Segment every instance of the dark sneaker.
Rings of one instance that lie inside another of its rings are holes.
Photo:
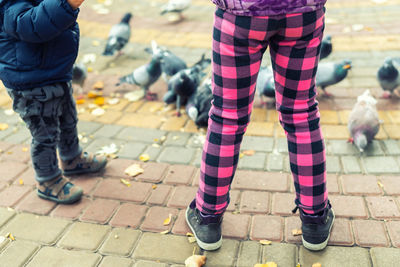
[[[196,207],[195,200],[193,200],[186,210],[186,221],[191,230],[195,236],[198,246],[204,250],[215,250],[221,247],[222,243],[221,225],[223,216],[221,215],[206,215],[200,212]]]
[[[67,176],[80,174],[91,173],[97,172],[101,170],[105,167],[107,163],[107,159],[105,156],[95,155],[93,153],[83,152],[79,156],[71,160],[67,161],[61,161],[62,168],[63,170],[63,174]]]
[[[39,197],[61,204],[71,204],[77,201],[81,198],[83,194],[83,189],[73,184],[66,178],[62,176],[61,176],[49,181],[41,183],[37,185],[37,193]]]
[[[334,222],[335,216],[334,212],[329,202],[326,208],[318,214],[308,214],[304,212],[300,208],[300,218],[302,222],[302,242],[304,247],[310,250],[315,251],[323,250],[327,245],[330,235],[331,230]]]

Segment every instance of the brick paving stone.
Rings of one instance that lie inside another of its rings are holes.
[[[267,117],[267,111],[268,110],[259,108],[255,108],[252,110],[251,117],[251,121],[266,121]]]
[[[223,239],[221,248],[215,251],[207,251],[203,254],[207,256],[207,266],[214,267],[226,267],[233,266],[236,259],[236,256],[238,252],[239,246],[239,242],[234,240],[224,239]]]
[[[186,222],[185,213],[186,213],[186,209],[184,209],[179,211],[177,218],[175,221],[175,222],[171,231],[173,234],[184,235],[186,235],[186,233],[190,233],[191,231]]]
[[[390,139],[400,139],[400,126],[396,124],[384,124],[383,127],[385,131],[388,135]]]
[[[261,172],[255,171],[237,170],[235,179],[232,184],[232,188],[237,189],[262,190],[277,191],[284,192],[288,190],[288,174],[284,173],[270,172]]]
[[[125,127],[116,137],[123,140],[130,141],[149,143],[154,143],[156,139],[160,140],[161,137],[166,135],[166,132],[164,131],[154,129],[150,129],[131,127]]]
[[[374,247],[381,246],[385,247],[389,245],[389,241],[386,235],[386,230],[383,222],[371,220],[353,220],[352,223],[354,231],[356,243],[360,246],[365,247]],[[373,229],[373,231],[370,230]]]
[[[39,249],[39,245],[28,241],[14,240],[0,255],[0,261],[2,266],[12,267],[13,266],[24,266],[24,265],[33,254]]]
[[[104,124],[114,123],[121,118],[123,114],[122,112],[109,109],[106,113],[101,116],[95,117],[93,118],[93,122],[94,121]]]
[[[339,124],[339,116],[337,112],[338,111],[330,110],[320,110],[321,118],[321,124],[332,124],[336,125]]]
[[[271,213],[273,214],[286,216],[287,215],[292,215],[292,210],[295,206],[294,200],[296,196],[292,193],[275,193],[273,194],[272,195],[272,204]]]
[[[10,127],[5,130],[1,131],[0,132],[0,139],[3,140],[12,134],[13,134],[13,127]]]
[[[277,152],[282,153],[288,153],[288,146],[286,138],[279,138],[275,139],[275,144],[274,151],[276,150]]]
[[[257,170],[264,170],[266,164],[266,160],[267,154],[257,152],[253,154],[255,155],[249,156],[244,155],[239,161],[238,168],[244,169]]]
[[[229,195],[230,201],[228,206],[226,210],[227,211],[239,211],[239,204],[240,200],[241,192],[237,190],[230,190]]]
[[[274,123],[268,122],[262,122],[252,121],[248,126],[246,133],[246,135],[257,136],[267,136],[272,137],[274,132]]]
[[[58,243],[58,246],[67,249],[79,249],[83,250],[96,251],[99,247],[107,235],[110,231],[111,227],[107,225],[99,225],[90,223],[76,222],[69,228]]]
[[[77,125],[78,131],[79,134],[86,135],[92,134],[94,133],[102,127],[102,124],[95,122],[91,121],[87,121],[79,120]]]
[[[173,189],[173,190],[170,198],[167,204],[168,207],[177,208],[186,208],[195,197],[198,188],[196,187],[178,186]]]
[[[363,157],[362,160],[365,169],[367,173],[379,174],[394,173],[399,173],[400,171],[399,165],[393,157],[385,156],[386,157],[380,156],[376,156],[378,157]]]
[[[252,216],[252,220],[250,234],[250,239],[255,240],[260,240],[264,239],[274,241],[281,242],[283,238],[283,233],[284,219],[278,216],[260,215]]]
[[[0,192],[0,206],[7,207],[13,207],[30,192],[32,191],[32,188],[29,186],[14,185],[10,185]]]
[[[342,170],[340,162],[339,157],[335,156],[326,156],[326,171],[329,173],[341,173]]]
[[[119,125],[111,124],[103,124],[99,129],[92,133],[94,137],[99,137],[112,138],[116,136],[124,127]]]
[[[359,162],[358,158],[354,156],[341,156],[340,158],[342,166],[343,166],[343,172],[347,174],[357,173],[361,173],[363,172]]]
[[[137,182],[132,181],[130,182],[131,186],[127,186],[122,183],[119,179],[104,179],[100,184],[94,191],[93,196],[98,197],[113,199],[124,201],[130,201],[140,203],[144,203],[147,197],[150,193],[152,189],[150,183]]]
[[[139,230],[135,230],[123,228],[114,228],[99,250],[100,253],[107,255],[113,255],[128,256],[133,250],[134,246],[138,239],[141,233]]]
[[[240,208],[240,212],[243,213],[258,213],[267,214],[269,211],[270,194],[267,192],[248,191],[244,191],[241,195]]]
[[[195,152],[195,149],[191,148],[186,148],[174,146],[175,147],[170,146],[172,147],[165,147],[162,151],[160,155],[157,160],[161,162],[169,163],[174,164],[188,164],[193,160]]]
[[[243,150],[253,150],[261,152],[272,152],[274,144],[274,139],[269,137],[248,136],[244,136],[241,146],[242,151]]]
[[[146,203],[152,205],[164,205],[169,196],[171,191],[172,191],[172,186],[162,184],[158,184],[156,188],[151,191],[151,195],[150,196],[147,200]]]
[[[174,132],[170,132],[165,136],[167,137],[163,144],[169,146],[185,146],[192,135],[190,133],[182,132],[176,132],[172,131]]]
[[[268,171],[282,171],[284,168],[284,164],[283,159],[284,161],[284,157],[282,154],[278,154],[272,153],[267,155],[267,165],[266,167]]]
[[[167,264],[158,262],[143,260],[139,260],[139,261],[135,263],[134,267],[167,267]]]
[[[13,209],[1,208],[0,209],[0,227],[2,226],[6,223],[12,218],[16,215],[16,213]]]
[[[359,196],[351,196],[335,195],[331,195],[329,198],[335,211],[335,215],[338,217],[357,218],[364,219],[368,218],[367,208],[366,207],[363,198]],[[353,203],[350,206],[349,203]]]
[[[98,172],[97,174],[92,174],[82,175],[71,177],[72,178],[71,181],[72,182],[76,185],[82,188],[85,195],[90,195],[94,189],[102,179],[98,176]]]
[[[185,259],[192,255],[195,244],[188,244],[187,237],[168,234],[166,235],[162,235],[158,233],[144,233],[139,240],[138,244],[135,249],[133,253],[133,258],[139,260],[139,259],[150,260],[156,259],[162,262],[175,263],[183,263]],[[175,252],[179,251],[179,253]]]
[[[203,153],[202,148],[201,150],[200,148],[196,150],[195,153],[193,163],[193,165],[199,168],[201,164],[202,154]]]
[[[149,114],[154,113],[161,110],[163,107],[165,105],[161,102],[153,101],[149,101],[151,102],[144,102],[143,105],[136,111],[139,113]]]
[[[35,177],[35,173],[33,168],[32,167],[28,167],[28,169],[16,177],[18,178],[14,180],[14,184],[20,184],[20,180],[22,180],[24,185],[26,185],[35,186],[37,182],[36,183]]]
[[[84,210],[89,206],[92,201],[91,199],[84,197],[81,200],[75,203],[67,205],[57,205],[57,207],[51,212],[51,216],[56,217],[64,218],[68,219],[75,220],[80,216],[83,210]]]
[[[150,128],[155,129],[159,128],[162,123],[162,117],[161,117],[157,115],[150,115],[131,113],[124,113],[120,119],[116,122],[116,124],[129,126],[145,128]]]
[[[373,266],[377,267],[396,266],[400,261],[400,250],[395,248],[385,248],[373,247],[375,248],[371,248],[370,252]]]
[[[133,261],[129,259],[120,257],[112,256],[104,256],[100,264],[98,267],[112,267],[116,266],[121,267],[130,267],[133,265]]]
[[[7,182],[9,182],[8,183],[12,181],[19,175],[29,167],[25,164],[19,162],[13,161],[3,161],[1,162],[0,163],[0,181]]]
[[[158,158],[162,150],[162,147],[160,146],[147,145],[144,151],[143,150],[143,154],[145,154],[149,155],[150,159],[154,159]]]
[[[20,201],[16,207],[17,211],[24,211],[32,213],[41,215],[45,215],[49,214],[51,210],[53,210],[56,205],[56,203],[55,202],[46,200],[39,197],[38,196],[36,190],[35,191],[31,191],[27,196]]]
[[[31,138],[31,135],[29,130],[24,126],[17,126],[17,127],[13,129],[19,129],[15,132],[14,132],[3,139],[5,140],[3,141],[8,142],[14,144],[29,143]]]
[[[299,253],[299,259],[301,266],[310,266],[315,263],[321,263],[322,266],[340,266],[347,267],[360,266],[366,267],[371,266],[369,254],[367,249],[356,247],[349,248],[347,247],[341,247],[329,246],[325,249],[319,252],[312,252],[306,249],[302,246],[300,246]]]
[[[224,217],[222,225],[222,235],[227,238],[233,238],[243,240],[243,239],[247,239],[250,226],[250,219],[251,219],[249,215],[241,214],[234,214],[227,212],[224,215]]]
[[[383,190],[389,195],[400,195],[400,177],[398,176],[386,176],[386,175],[382,177],[378,177],[378,181],[380,181],[383,186]]]
[[[325,139],[347,139],[349,138],[349,134],[347,128],[347,126],[343,125],[328,125],[326,124],[321,126],[322,131]]]
[[[43,244],[49,245],[53,245],[59,237],[65,230],[65,228],[71,223],[65,220],[36,215],[25,213],[20,213],[15,216],[0,232],[2,236],[3,235],[10,232],[14,235],[16,239],[29,240],[39,242]]]
[[[364,152],[366,156],[382,156],[386,154],[384,152],[381,145],[381,141],[373,140],[371,143],[370,142]]]
[[[168,170],[165,177],[164,182],[167,184],[173,184],[188,185],[192,182],[193,176],[195,172],[197,169],[196,168],[192,166],[182,165],[171,165]]]
[[[0,150],[3,152],[8,150],[9,149],[14,145],[6,142],[0,141]]]
[[[384,149],[386,153],[386,154],[391,155],[400,155],[400,147],[398,142],[394,140],[382,140]]]
[[[82,251],[67,250],[54,247],[42,247],[39,251],[33,258],[26,266],[29,267],[39,267],[48,266],[67,267],[76,266],[83,267],[95,267],[101,261],[101,256],[97,254],[84,252]]]
[[[262,247],[258,242],[250,241],[245,241],[240,243],[240,245],[237,262],[237,267],[244,267],[253,266],[258,263],[260,262],[261,255],[262,251]]]
[[[262,256],[263,262],[267,262],[270,261],[274,262],[279,266],[296,266],[298,257],[298,254],[296,245],[291,244],[273,243],[271,245],[265,246],[263,248],[263,252]]]
[[[6,152],[2,154],[1,159],[3,160],[18,161],[16,162],[27,163],[31,158],[30,151],[30,147],[29,145],[25,145],[17,144],[19,145],[15,145],[5,151]]]
[[[159,163],[149,162],[144,164],[140,164],[144,171],[143,173],[135,177],[136,180],[140,181],[144,181],[148,182],[157,183],[161,182],[164,178],[169,165],[165,163]]]
[[[400,216],[400,212],[398,207],[395,202],[394,198],[390,197],[382,196],[376,197],[367,197],[366,199],[367,205],[370,211],[373,218],[382,219],[395,218],[399,218]]]
[[[95,139],[87,145],[84,149],[84,150],[88,152],[97,153],[102,147],[112,145],[110,144],[114,144],[119,148],[121,148],[124,143],[124,141],[115,139],[116,138],[110,138],[100,137]]]
[[[360,153],[354,145],[346,140],[329,140],[328,139],[326,148],[328,152],[328,153],[336,155],[359,155]]]
[[[129,143],[125,143],[118,152],[118,156],[122,158],[137,159],[138,159],[141,154],[143,153],[147,146],[145,144],[136,142],[127,142]]]
[[[127,227],[136,228],[139,226],[147,211],[147,207],[143,205],[139,205],[130,203],[123,203],[119,208],[111,220],[110,220],[109,224],[114,227]]]
[[[12,242],[9,238],[5,238],[1,241],[3,242],[0,242],[0,252],[11,242]]]
[[[328,240],[328,245],[353,246],[354,244],[354,239],[352,230],[350,222],[350,220],[345,219],[335,218],[334,225],[333,225],[329,241]]]
[[[400,247],[400,221],[394,221],[390,220],[385,222],[387,227],[390,238],[393,245],[393,246],[398,247]]]
[[[284,231],[285,241],[289,243],[295,243],[299,244],[302,242],[301,237],[301,235],[297,236],[293,236],[292,231],[292,230],[297,229],[301,229],[301,221],[299,217],[300,216],[292,216],[290,217],[286,217],[285,220],[285,226]]]
[[[94,199],[90,204],[81,217],[80,220],[86,222],[90,222],[104,224],[109,220],[111,216],[112,216],[119,205],[119,202],[114,200],[102,199]]]
[[[381,195],[382,193],[381,189],[380,188],[377,183],[377,179],[376,176],[368,175],[344,175],[342,176],[341,177],[341,183],[343,187],[343,190],[344,194],[353,195]]]
[[[326,177],[327,183],[327,191],[330,193],[336,194],[340,193],[340,187],[338,183],[338,179],[337,175],[333,174],[327,174],[327,179]]]
[[[144,221],[140,227],[140,229],[144,231],[161,232],[167,230],[171,230],[171,229],[178,214],[178,210],[177,209],[162,207],[154,206],[149,209],[149,210],[145,217]],[[165,225],[163,224],[166,219],[169,218],[169,214],[171,214],[171,220],[169,224]]]
[[[180,117],[171,117],[161,125],[160,130],[169,131],[178,131],[182,128],[183,128],[186,123],[188,119],[189,118],[185,115],[184,115]]]

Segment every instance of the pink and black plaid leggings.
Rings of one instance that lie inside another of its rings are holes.
[[[236,170],[242,139],[248,125],[254,98],[256,81],[263,54],[269,45],[276,89],[276,106],[281,124],[287,136],[291,171],[293,175],[296,194],[295,204],[308,213],[318,213],[327,205],[325,150],[319,123],[320,116],[316,99],[315,77],[319,58],[319,51],[324,28],[324,10],[320,9],[312,12],[271,16],[239,16],[217,9],[215,15],[213,37],[213,104],[211,109],[206,141],[203,150],[199,188],[196,197],[196,206],[202,212],[208,214],[221,214],[228,207],[230,186]]]

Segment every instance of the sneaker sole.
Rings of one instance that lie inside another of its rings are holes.
[[[190,208],[188,206],[187,208],[185,216],[185,217],[187,224],[191,230],[194,235],[196,239],[196,241],[200,248],[207,251],[211,251],[216,250],[220,248],[222,244],[222,235],[221,238],[217,242],[213,243],[205,243],[199,240],[194,230],[190,224],[187,218],[187,214]]]
[[[41,198],[52,201],[59,204],[71,204],[76,202],[81,199],[81,198],[83,194],[83,190],[79,190],[73,195],[69,198],[64,200],[60,200],[56,198],[46,195],[38,191],[37,190],[37,195]]]
[[[304,247],[312,251],[318,251],[322,250],[327,246],[330,236],[331,230],[333,226],[335,218],[335,214],[333,210],[332,209],[333,216],[332,223],[329,230],[329,234],[327,238],[324,242],[318,244],[314,244],[310,243],[305,240],[304,239],[302,235],[302,242]]]
[[[67,171],[63,171],[63,175],[67,176],[83,174],[94,173],[99,171],[105,168],[107,161],[103,161],[105,162],[98,166],[99,167],[95,169],[91,169],[75,170],[70,171],[66,170]]]

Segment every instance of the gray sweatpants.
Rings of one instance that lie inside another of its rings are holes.
[[[71,83],[57,83],[57,84],[21,91],[6,88],[13,101],[13,108],[20,116],[26,124],[29,129],[32,136],[31,151],[31,156],[33,165],[36,175],[36,181],[41,182],[50,180],[60,175],[61,171],[58,164],[57,153],[57,147],[61,160],[66,161],[74,158],[80,154],[82,150],[79,144],[77,129],[77,114],[75,102],[72,95],[72,90]]]

